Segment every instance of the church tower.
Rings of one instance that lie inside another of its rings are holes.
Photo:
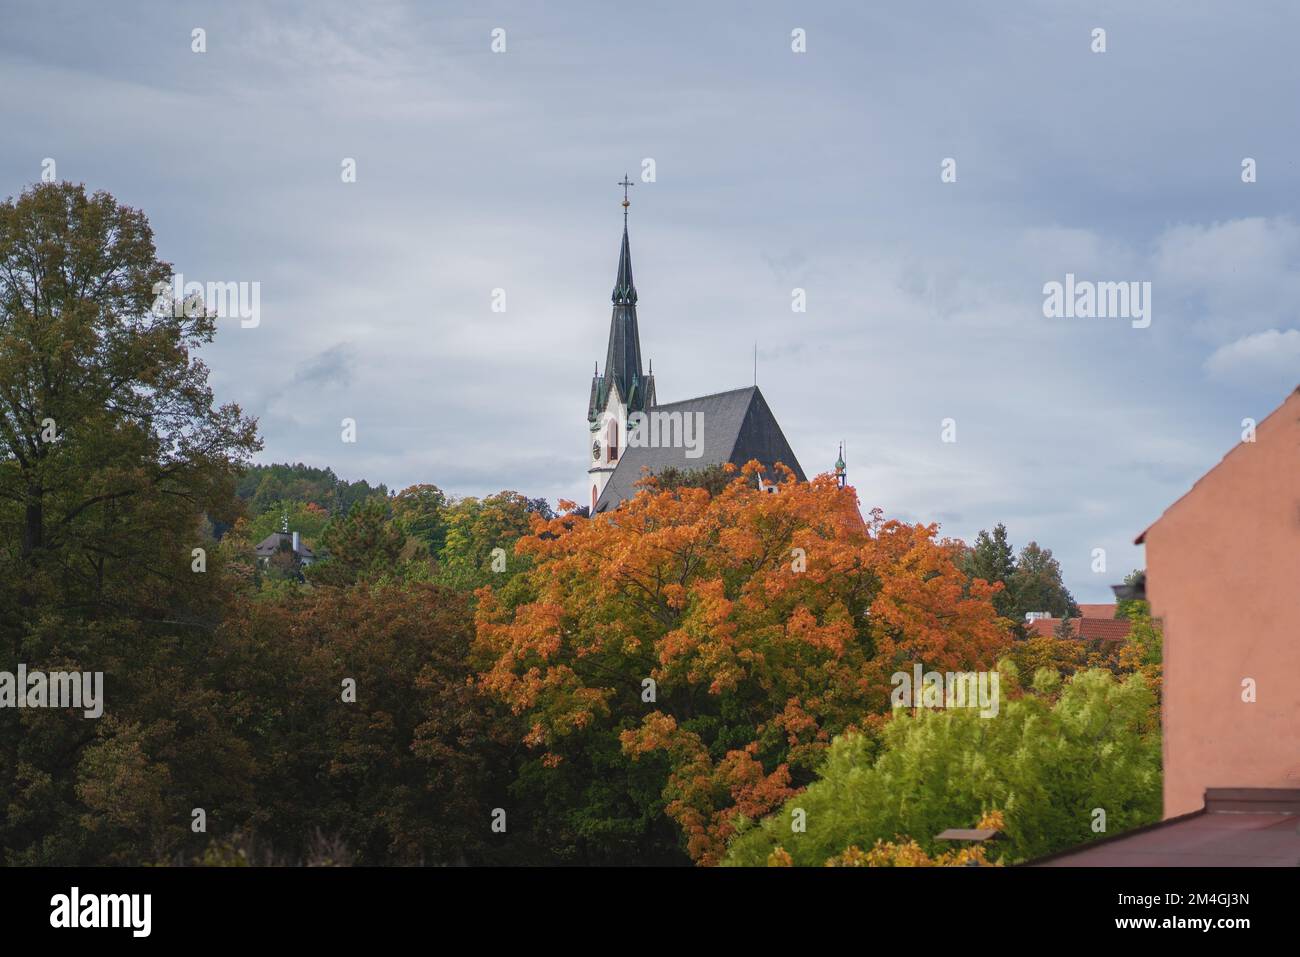
[[[620,185],[624,187],[624,226],[616,280],[612,294],[612,312],[604,373],[597,366],[591,385],[588,415],[589,466],[588,471],[588,505],[594,513],[596,502],[616,467],[627,442],[627,420],[631,413],[644,411],[655,406],[653,375],[643,373],[637,316],[637,294],[633,279],[627,221],[629,202],[626,189],[633,185],[626,175]]]

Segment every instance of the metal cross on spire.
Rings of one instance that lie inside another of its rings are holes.
[[[622,204],[624,209],[625,225],[627,221],[628,209],[630,203],[627,192],[628,188],[635,185],[625,173],[624,180],[616,184],[624,187],[624,198]]]

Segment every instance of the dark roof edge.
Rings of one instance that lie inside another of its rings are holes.
[[[1015,865],[1021,867],[1038,866],[1045,863],[1084,852],[1131,837],[1149,832],[1205,815],[1207,812],[1204,806],[1198,810],[1112,835],[1065,849]]]
[[[758,386],[749,386],[740,388],[722,391],[675,401],[670,403],[660,403],[653,407],[656,410],[678,405],[683,405],[708,399],[750,391],[757,391]]]

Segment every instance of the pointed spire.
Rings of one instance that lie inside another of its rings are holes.
[[[634,284],[632,271],[629,238],[626,223],[625,224],[616,281],[612,294],[612,302],[617,305],[635,305],[637,301],[637,294]]]
[[[636,306],[637,298],[632,272],[630,246],[626,217],[629,202],[626,197],[627,188],[633,184],[626,175],[620,184],[624,187],[625,197],[623,201],[625,217],[617,275],[612,297],[613,305],[603,383],[605,390],[616,384],[622,401],[629,404],[629,412],[643,407],[645,395],[641,382],[643,374]]]
[[[624,179],[617,184],[624,188],[624,198],[622,202],[625,219],[617,278],[611,301],[615,304],[636,304],[637,296],[633,281],[627,223],[628,210],[630,206],[627,189],[635,185],[625,173]]]

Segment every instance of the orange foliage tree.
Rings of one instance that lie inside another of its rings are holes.
[[[801,484],[787,471],[778,495],[758,490],[752,462],[717,496],[699,488],[657,489],[654,481],[616,511],[585,519],[569,516],[534,523],[534,535],[521,540],[516,550],[533,558],[532,568],[499,591],[480,590],[476,642],[481,687],[510,707],[542,767],[556,773],[613,738],[624,762],[650,761],[663,772],[657,805],[679,825],[688,856],[702,864],[717,863],[740,816],[754,818],[768,813],[805,785],[830,738],[848,729],[866,730],[889,710],[890,674],[919,662],[931,670],[990,669],[1009,638],[990,601],[996,586],[968,580],[959,567],[959,543],[938,539],[936,526],[885,521],[877,509],[864,521],[855,494],[825,475]]]

